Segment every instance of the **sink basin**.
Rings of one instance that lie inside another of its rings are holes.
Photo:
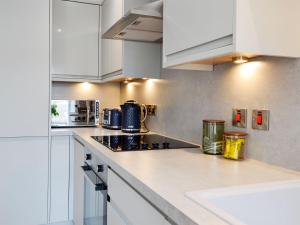
[[[239,225],[300,225],[300,180],[293,181],[268,183],[256,185],[238,186],[219,189],[215,189],[196,191],[186,193],[186,196],[215,214],[230,224]]]

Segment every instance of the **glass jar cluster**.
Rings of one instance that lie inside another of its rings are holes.
[[[202,145],[204,153],[214,155],[223,155],[225,158],[235,160],[243,160],[245,156],[245,147],[246,141],[248,134],[243,132],[238,132],[232,131],[228,132],[224,132],[225,124],[225,120],[203,120],[203,134]]]

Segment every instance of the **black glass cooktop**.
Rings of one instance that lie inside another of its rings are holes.
[[[111,150],[117,152],[127,151],[162,150],[170,149],[193,148],[199,148],[199,146],[188,143],[174,139],[159,135],[153,134],[147,134],[143,135],[123,135],[101,136],[92,136],[93,139],[102,144]]]

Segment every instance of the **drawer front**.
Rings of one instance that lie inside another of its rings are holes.
[[[110,203],[108,203],[107,206],[107,224],[110,225],[126,225],[126,224],[122,219],[122,218],[116,211]]]
[[[147,225],[171,225],[162,214],[161,214],[148,202],[125,182],[116,174],[111,170],[109,168],[108,177],[108,193],[111,199],[112,204],[116,206],[120,212],[120,214],[124,217],[123,220],[128,222],[128,224],[133,225],[142,225],[140,224]]]

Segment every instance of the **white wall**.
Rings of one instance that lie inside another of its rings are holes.
[[[79,99],[83,100],[100,99],[100,105],[101,109],[108,107],[111,108],[120,106],[120,84],[118,83],[99,84],[85,83],[75,83],[57,82],[52,83],[52,99],[57,100],[61,99],[66,100]]]
[[[231,124],[232,107],[248,108],[248,129],[239,129],[249,133],[247,153],[249,157],[293,169],[300,170],[300,67],[300,60],[277,58],[259,58],[255,61],[241,65],[234,65],[230,63],[216,66],[214,72],[202,72],[167,70],[162,73],[162,80],[149,80],[145,82],[135,82],[121,85],[121,102],[133,98],[141,103],[158,104],[157,116],[148,120],[148,128],[172,136],[192,141],[198,143],[202,143],[202,119],[225,119],[227,123],[227,130],[232,129]],[[270,131],[258,131],[251,129],[251,109],[271,109]]]

